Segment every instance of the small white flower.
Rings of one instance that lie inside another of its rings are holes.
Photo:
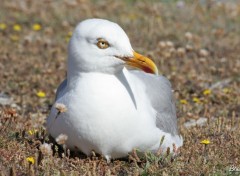
[[[179,8],[184,8],[185,6],[185,2],[181,0],[179,0],[178,2],[177,0],[176,6]]]
[[[64,134],[60,134],[56,139],[56,142],[60,145],[61,145],[65,144],[66,140],[67,142],[68,136]]]
[[[158,45],[159,45],[160,48],[166,48],[167,44],[166,46],[166,42],[162,41],[160,41]]]
[[[43,155],[47,155],[51,156],[53,152],[51,148],[51,145],[46,143],[43,143],[40,147],[40,151],[41,151]]]
[[[193,38],[193,34],[189,32],[186,32],[185,34],[185,38],[188,40],[192,40]]]
[[[202,49],[199,51],[199,55],[203,57],[207,57],[209,54],[209,53],[206,49]]]
[[[185,48],[187,49],[185,50],[192,51],[194,49],[192,45],[187,44]]]
[[[67,111],[67,107],[63,104],[59,103],[57,103],[56,102],[55,107],[58,111],[58,112],[62,113]]]
[[[177,54],[181,56],[184,55],[185,55],[186,51],[186,49],[181,47],[177,49]]]
[[[174,46],[173,42],[169,41],[166,41],[166,46],[169,48],[175,47]]]

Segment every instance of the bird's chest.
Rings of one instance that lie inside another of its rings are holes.
[[[71,90],[69,95],[68,102],[70,108],[71,116],[78,113],[79,118],[96,119],[109,119],[113,118],[117,116],[122,117],[122,118],[128,114],[135,113],[136,109],[134,97],[126,86],[114,76],[102,75],[96,75],[92,76],[87,76],[77,81],[75,88]]]
[[[64,104],[66,104],[68,109],[63,118],[59,117],[56,125],[64,127],[66,134],[76,136],[81,145],[79,145],[80,149],[88,153],[91,148],[101,153],[104,153],[103,149],[109,151],[116,148],[116,146],[123,145],[124,151],[126,146],[131,146],[128,142],[128,136],[132,135],[133,138],[143,132],[142,128],[149,123],[150,125],[151,116],[146,109],[142,107],[142,102],[144,102],[136,88],[131,89],[131,85],[126,84],[124,81],[113,76],[108,76],[102,75],[100,76],[97,75],[93,76],[87,76],[76,81],[73,89],[68,90],[66,94],[59,100]],[[71,145],[76,145],[74,140]],[[68,128],[65,128],[67,123]]]

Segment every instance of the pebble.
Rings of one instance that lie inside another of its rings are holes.
[[[13,103],[13,101],[11,97],[5,93],[3,92],[1,92],[0,95],[0,105],[9,105]]]
[[[207,122],[207,118],[204,117],[200,117],[200,118],[196,120],[192,119],[184,123],[184,126],[187,128],[193,127],[198,125],[199,126],[204,126]]]

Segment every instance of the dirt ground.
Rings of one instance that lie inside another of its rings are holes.
[[[240,48],[240,1],[166,1],[126,0],[122,1],[76,0],[60,0],[56,1],[44,0],[40,1],[26,0],[21,1],[13,0],[1,0],[0,11],[0,166],[0,175],[240,175]],[[184,139],[184,144],[178,156],[174,158],[170,155],[158,156],[148,153],[143,156],[138,156],[134,152],[127,158],[115,160],[108,164],[99,154],[87,157],[80,153],[73,153],[53,143],[46,134],[44,123],[55,97],[56,88],[65,77],[66,73],[67,45],[75,25],[82,20],[93,17],[106,19],[116,22],[126,31],[135,50],[153,59],[157,65],[161,74],[165,75],[171,82],[173,86],[180,132]],[[48,144],[44,149],[43,142]]]

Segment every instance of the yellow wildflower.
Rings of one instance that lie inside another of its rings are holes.
[[[29,135],[33,135],[38,131],[34,129],[33,130],[29,130],[28,133]]]
[[[26,159],[30,164],[34,164],[35,162],[34,158],[32,157],[27,157]]]
[[[226,94],[231,92],[232,91],[228,88],[224,88],[223,90],[224,94],[225,92]]]
[[[210,140],[206,139],[204,140],[203,140],[199,143],[207,145],[210,144]]]
[[[187,100],[183,99],[181,99],[180,102],[182,104],[188,104]]]
[[[172,71],[176,71],[177,69],[177,67],[173,66],[171,67]]]
[[[69,31],[67,35],[67,36],[71,37],[73,33],[71,32],[73,31]]]
[[[15,42],[19,41],[19,36],[15,35],[10,35],[10,39]]]
[[[0,23],[0,30],[5,30],[7,27],[8,26],[4,23]]]
[[[133,20],[137,19],[137,14],[133,13],[129,13],[131,14],[128,14],[128,19]]]
[[[38,91],[36,95],[41,98],[42,98],[46,97],[46,93],[42,91],[39,91],[39,93]]]
[[[199,98],[195,97],[193,98],[193,102],[198,103],[200,103],[201,102]]]
[[[72,33],[73,32],[69,31],[65,38],[66,42],[69,42],[72,35]]]
[[[13,27],[13,30],[18,32],[22,30],[22,28],[19,24],[15,24]]]
[[[70,37],[66,36],[68,37],[65,37],[65,41],[68,43],[70,41]]]
[[[209,89],[207,89],[203,91],[203,94],[206,95],[210,95],[212,91]]]
[[[36,23],[36,24],[33,25],[32,28],[34,31],[38,31],[42,29],[42,26],[41,25]]]

